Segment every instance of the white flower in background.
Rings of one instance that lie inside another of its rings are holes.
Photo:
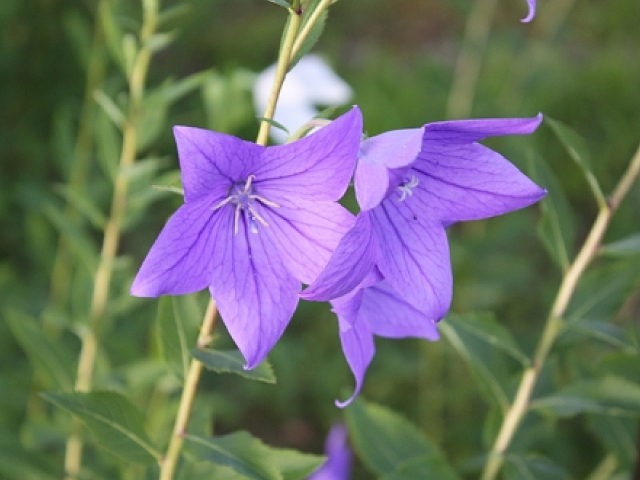
[[[286,76],[282,88],[274,116],[274,120],[286,127],[289,132],[293,133],[319,113],[316,105],[329,106],[337,106],[347,102],[353,97],[353,91],[341,78],[336,75],[322,58],[314,54],[310,54],[303,57]],[[253,87],[254,103],[258,116],[262,116],[266,107],[276,69],[275,63],[259,74]],[[271,139],[278,143],[285,143],[287,136],[285,132],[277,128],[270,128]]]

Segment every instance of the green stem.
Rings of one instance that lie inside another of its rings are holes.
[[[446,118],[465,118],[470,115],[476,88],[491,28],[492,22],[497,6],[497,0],[476,0],[466,23],[463,46],[457,58],[452,85],[448,99],[446,111]]]
[[[596,255],[612,218],[620,204],[640,174],[640,146],[611,196],[607,204],[601,207],[594,223],[576,258],[565,274],[555,300],[552,306],[530,367],[525,370],[513,401],[506,413],[499,432],[491,451],[482,476],[482,480],[495,480],[504,462],[503,456],[510,444],[522,419],[527,412],[534,388],[551,349],[562,327],[562,319],[567,309],[582,275]]]
[[[290,64],[291,54],[294,42],[296,38],[300,24],[300,13],[292,9],[290,12],[288,26],[281,49],[275,76],[272,87],[263,118],[272,120],[282,85]],[[270,123],[264,119],[261,123],[256,143],[262,145],[267,144],[270,127]]]
[[[95,275],[88,324],[83,332],[75,388],[79,392],[89,392],[91,388],[96,357],[99,344],[99,331],[106,312],[114,260],[117,253],[125,210],[129,183],[128,178],[123,172],[134,163],[136,157],[138,136],[137,125],[151,53],[148,48],[143,47],[138,53],[129,80],[130,99],[128,120],[123,127],[123,139],[118,174],[115,180],[110,214],[105,226],[100,261]],[[81,424],[74,419],[73,432],[68,440],[65,458],[65,468],[66,480],[77,480],[81,468],[83,444],[81,433]],[[143,23],[141,31],[141,44],[144,45],[146,40],[155,32],[158,6],[156,1],[147,1],[145,5]]]
[[[202,363],[196,359],[192,359],[183,389],[176,419],[167,452],[160,464],[160,480],[172,480],[181,454],[187,429],[203,367]],[[295,4],[290,11],[290,17],[278,61],[276,74],[267,106],[263,118],[272,119],[282,85],[290,63],[292,47],[300,25],[300,13]],[[217,312],[215,303],[212,299],[204,316],[197,347],[202,348],[208,344],[215,324]],[[264,146],[267,143],[270,125],[268,121],[262,121],[256,143]]]
[[[192,359],[186,378],[172,435],[167,452],[160,465],[160,480],[169,480],[173,479],[176,468],[184,442],[184,438],[188,425],[199,381],[203,368],[203,364],[196,359]],[[197,348],[204,348],[209,342],[216,322],[217,312],[215,302],[211,299],[204,317],[197,343]]]
[[[294,43],[290,55],[290,61],[292,61],[298,54],[302,46],[309,35],[312,29],[322,14],[333,2],[333,0],[322,0],[320,2],[301,30]]]
[[[104,78],[106,67],[106,59],[104,45],[104,34],[102,30],[100,13],[103,5],[110,0],[102,0],[98,8],[98,14],[94,27],[95,31],[89,60],[84,97],[77,137],[69,175],[68,186],[78,190],[85,190],[90,161],[90,157],[93,143],[94,118],[96,105],[93,99],[93,93]],[[60,238],[51,275],[49,303],[48,308],[63,310],[69,294],[72,275],[71,248],[70,242],[64,236]],[[81,215],[69,202],[65,209],[65,216],[74,223],[80,221]],[[53,326],[47,321],[48,315],[44,314],[45,328],[53,330]]]

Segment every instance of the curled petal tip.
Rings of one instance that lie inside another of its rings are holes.
[[[527,23],[531,21],[532,21],[535,16],[536,12],[536,0],[527,0],[528,6],[529,8],[527,16],[520,21],[523,23]]]
[[[354,392],[354,394],[348,399],[344,401],[341,401],[336,399],[335,401],[335,405],[339,408],[343,409],[347,407],[354,401],[358,394],[358,392]]]

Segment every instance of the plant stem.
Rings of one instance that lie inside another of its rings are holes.
[[[101,0],[97,10],[98,12],[94,27],[95,31],[87,71],[86,85],[75,147],[68,180],[68,186],[80,190],[85,190],[90,161],[90,157],[93,144],[95,105],[93,98],[93,93],[104,78],[106,63],[104,44],[104,35],[101,25],[101,15],[102,7],[108,0]],[[59,242],[51,275],[49,302],[48,309],[64,309],[70,289],[70,285],[72,274],[71,249],[70,243],[65,236],[61,236]],[[75,223],[82,219],[79,213],[69,202],[65,209],[65,216]],[[45,328],[49,330],[55,330],[54,326],[48,320],[49,316],[44,314]]]
[[[301,30],[294,43],[290,55],[290,61],[292,61],[298,54],[304,42],[309,35],[312,29],[324,11],[332,4],[333,0],[322,0],[320,2]]]
[[[117,253],[125,211],[129,181],[127,176],[123,173],[135,161],[137,150],[137,122],[144,92],[144,85],[148,69],[151,51],[144,46],[138,53],[129,80],[130,99],[128,120],[123,126],[123,141],[120,158],[118,174],[115,180],[110,215],[105,226],[100,261],[95,275],[88,324],[85,330],[81,333],[82,341],[75,388],[79,392],[89,392],[91,388],[96,357],[99,343],[98,339],[101,324],[106,315],[107,303],[109,297],[111,277],[113,272],[113,264]],[[81,423],[74,419],[73,432],[68,440],[65,458],[65,474],[67,480],[77,480],[81,468],[83,444],[81,433]],[[157,2],[145,2],[143,23],[140,36],[142,45],[155,32],[157,13]]]
[[[174,476],[175,471],[177,464],[184,442],[184,437],[186,432],[203,366],[201,362],[196,359],[192,359],[189,368],[185,382],[173,431],[166,455],[161,462],[160,480],[171,480]],[[211,300],[208,305],[203,321],[197,343],[197,348],[204,348],[209,342],[216,322],[217,314],[217,310],[215,302]]]
[[[446,108],[446,118],[465,118],[470,115],[476,88],[486,47],[491,29],[492,22],[497,6],[497,0],[476,0],[466,23],[463,46],[457,58],[453,80]]]
[[[280,91],[290,63],[292,49],[300,24],[300,13],[291,8],[289,19],[288,26],[279,56],[276,72],[272,87],[263,118],[268,119],[272,119],[274,114]],[[261,123],[256,143],[262,145],[267,144],[270,127],[270,123],[264,119]],[[312,22],[308,22],[308,25]]]
[[[525,370],[513,402],[506,413],[499,432],[490,454],[482,476],[482,480],[492,480],[496,478],[504,461],[503,455],[508,447],[522,419],[527,412],[534,388],[551,349],[562,327],[562,319],[567,309],[582,275],[597,253],[612,217],[640,173],[640,147],[639,147],[625,172],[619,181],[607,204],[601,207],[593,225],[577,256],[565,274],[555,300],[552,306],[540,340],[534,354],[533,360],[530,367]]]
[[[172,480],[181,454],[188,425],[196,393],[203,367],[202,363],[196,359],[192,359],[183,389],[172,436],[170,440],[167,452],[160,465],[160,480]],[[280,91],[290,62],[292,47],[300,25],[300,13],[298,8],[291,8],[290,17],[278,61],[277,69],[268,103],[263,118],[272,120]],[[215,324],[217,312],[215,302],[211,300],[204,317],[198,341],[197,348],[202,348],[208,344]],[[270,124],[266,121],[262,121],[256,143],[264,146],[267,142]]]

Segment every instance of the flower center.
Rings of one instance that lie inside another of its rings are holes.
[[[405,200],[409,195],[409,197],[413,195],[413,189],[419,185],[419,181],[415,175],[412,175],[410,179],[404,181],[397,187],[400,193],[400,197],[399,201],[401,202]]]
[[[229,196],[211,208],[215,211],[228,204],[235,206],[234,221],[234,235],[238,235],[240,214],[244,213],[249,228],[253,234],[258,233],[258,222],[267,228],[269,226],[267,222],[257,211],[255,207],[255,201],[259,202],[264,205],[274,208],[279,208],[279,205],[260,196],[255,193],[252,185],[255,175],[250,175],[245,182],[237,182],[232,185],[229,190]]]

